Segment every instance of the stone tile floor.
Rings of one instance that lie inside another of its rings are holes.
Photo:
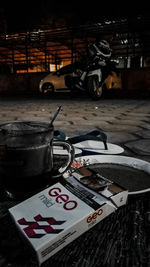
[[[51,99],[27,97],[4,97],[0,99],[0,123],[10,121],[26,121],[30,120],[39,121],[50,121],[58,106],[61,105],[62,109],[54,123],[55,129],[61,130],[65,132],[67,136],[72,136],[84,134],[95,129],[103,129],[108,137],[108,142],[118,144],[124,147],[124,154],[127,155],[133,156],[150,161],[150,103],[149,99],[102,99],[98,101],[93,101],[87,98],[77,97],[73,99],[69,97],[58,97],[58,96]]]

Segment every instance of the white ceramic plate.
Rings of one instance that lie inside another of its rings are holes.
[[[109,155],[93,155],[89,156],[79,157],[75,159],[70,170],[66,174],[65,172],[64,177],[67,178],[70,174],[72,172],[79,168],[86,166],[97,164],[100,166],[100,164],[106,163],[111,164],[116,164],[124,166],[126,166],[134,168],[138,170],[144,171],[145,173],[149,174],[149,179],[147,182],[148,185],[147,188],[141,188],[140,190],[136,191],[129,191],[129,195],[133,195],[138,194],[145,193],[149,191],[150,191],[150,164],[149,162],[134,158],[134,157],[121,156]],[[133,181],[134,184],[137,181]],[[124,179],[123,176],[122,174],[122,179]]]

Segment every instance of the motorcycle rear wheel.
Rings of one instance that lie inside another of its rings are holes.
[[[87,81],[88,91],[93,100],[99,100],[101,98],[102,92],[103,91],[102,84],[100,84],[97,77],[93,76],[89,77],[88,78],[88,83]]]

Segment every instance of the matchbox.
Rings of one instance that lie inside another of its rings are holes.
[[[103,176],[98,172],[97,172],[91,168],[86,168],[88,167],[84,168],[81,168],[77,170],[72,174],[74,178],[89,190],[95,191],[95,193],[99,194],[105,197],[110,200],[118,207],[119,207],[126,204],[128,195],[128,191],[127,189],[112,181]]]

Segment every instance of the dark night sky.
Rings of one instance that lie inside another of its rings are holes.
[[[5,0],[5,2],[1,3],[0,6],[3,6],[6,19],[7,23],[7,31],[18,31],[31,29],[37,25],[43,24],[48,22],[54,17],[56,21],[63,18],[68,24],[83,24],[90,21],[98,21],[104,18],[110,19],[115,17],[128,16],[132,17],[140,14],[145,14],[148,12],[149,8],[147,10],[145,5],[141,6],[141,4],[136,3],[136,6],[133,6],[133,2],[131,7],[125,2],[120,1],[119,6],[115,1],[111,1],[102,0],[97,1],[93,0],[83,1],[76,0],[72,1],[46,0],[34,1],[24,0],[16,1],[18,0],[11,1]]]

